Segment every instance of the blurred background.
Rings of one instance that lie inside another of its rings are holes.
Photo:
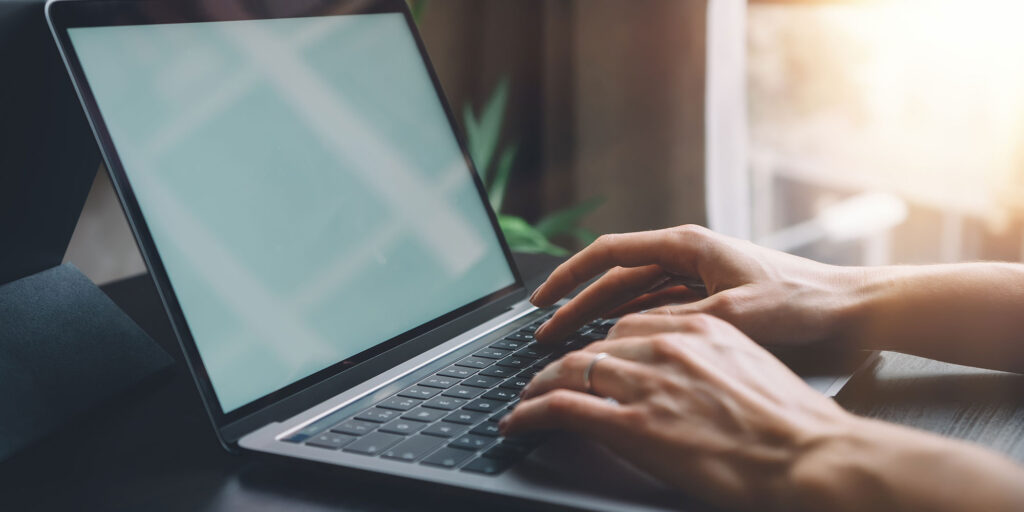
[[[870,265],[992,259],[1021,261],[1024,252],[1024,33],[1016,27],[1024,15],[1024,3],[1001,0],[750,1],[728,0],[420,0],[413,3],[429,53],[502,218],[503,228],[516,249],[560,254],[577,249],[597,234],[652,229],[686,223],[703,224],[774,247],[827,262]],[[67,256],[98,284],[145,271],[106,174],[99,172]]]

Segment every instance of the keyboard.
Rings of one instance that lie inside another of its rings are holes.
[[[517,405],[520,392],[543,367],[567,352],[581,348],[594,341],[605,338],[614,320],[599,320],[589,323],[563,342],[549,346],[541,346],[534,342],[533,333],[549,317],[545,316],[498,340],[484,342],[469,355],[448,366],[436,370],[427,378],[318,433],[309,436],[303,443],[309,446],[449,470],[456,470],[486,475],[498,475],[524,458],[544,440],[542,434],[502,438],[497,422]]]

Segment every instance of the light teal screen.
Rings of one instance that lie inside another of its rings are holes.
[[[309,18],[136,26],[73,28],[69,34],[223,409],[230,411],[515,282],[413,37],[400,13]]]

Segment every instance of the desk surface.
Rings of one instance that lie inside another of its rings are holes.
[[[92,412],[37,445],[0,465],[0,510],[233,510],[256,511],[286,510],[299,512],[329,510],[418,510],[440,507],[438,495],[416,491],[394,492],[392,484],[343,478],[329,473],[228,454],[218,445],[187,371],[180,363],[179,348],[148,276],[140,276],[103,287],[113,299],[179,361],[174,371]],[[888,352],[873,372],[857,376],[838,397],[839,402],[854,412],[979,442],[1024,463],[1024,376],[960,367]],[[536,283],[556,261],[542,257],[520,257],[520,265],[528,282]],[[444,510],[467,510],[473,503],[460,498],[444,499]]]

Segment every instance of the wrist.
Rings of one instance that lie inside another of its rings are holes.
[[[897,350],[886,337],[880,337],[886,330],[885,324],[892,315],[894,305],[904,305],[905,297],[901,299],[903,283],[907,277],[906,272],[901,272],[901,267],[849,267],[839,270],[836,314],[833,324],[833,337],[844,347],[863,350]]]
[[[840,510],[863,510],[884,504],[878,498],[886,496],[885,483],[881,476],[872,470],[884,461],[879,455],[887,450],[881,445],[887,442],[883,424],[850,415],[850,419],[840,427],[817,438],[806,446],[793,463],[786,476],[785,487],[779,494],[779,510],[819,510],[825,508]]]

